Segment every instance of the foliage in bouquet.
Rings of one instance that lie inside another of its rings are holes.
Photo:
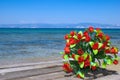
[[[102,68],[106,68],[106,65],[115,64],[115,65],[118,64],[118,55],[117,57],[118,52],[118,48],[111,45],[110,38],[109,36],[104,34],[100,28],[97,28],[95,29],[91,26],[83,32],[81,31],[77,32],[73,31],[70,32],[70,34],[66,34],[64,37],[66,41],[66,45],[64,49],[64,50],[65,51],[60,53],[64,56],[62,56],[64,60],[63,68],[65,72],[69,73],[72,72],[75,74],[76,74],[76,76],[80,78],[84,78],[85,77],[85,73],[86,73],[91,70],[93,71],[95,70],[102,65]]]

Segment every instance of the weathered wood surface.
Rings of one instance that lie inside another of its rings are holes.
[[[33,63],[25,64],[23,64],[19,65],[21,64],[17,65],[10,65],[3,67],[3,65],[0,69],[0,80],[7,80],[11,79],[12,80],[18,78],[28,77],[38,75],[51,74],[49,73],[61,72],[62,71],[61,66],[62,62],[61,64],[61,61],[48,61],[50,62],[45,62],[35,63],[31,64]]]
[[[70,74],[63,73],[65,72],[62,69],[61,64],[62,66],[62,61],[57,61],[53,62],[49,61],[46,63],[47,62],[43,63],[45,62],[39,63],[33,63],[25,64],[19,65],[21,64],[14,66],[16,65],[11,65],[4,67],[6,66],[2,67],[1,65],[0,74],[0,80],[81,80],[83,79],[79,79],[75,77],[77,76]],[[100,70],[93,72],[95,73],[89,73],[87,74],[85,79],[84,80],[120,80],[120,64],[118,65],[116,65],[108,66],[107,70],[99,69]]]

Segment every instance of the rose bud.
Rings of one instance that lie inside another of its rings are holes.
[[[84,57],[80,56],[78,59],[79,64],[80,63],[84,61]]]
[[[91,26],[87,29],[89,29],[89,32],[93,32],[94,30],[95,29]]]
[[[70,33],[71,36],[74,36],[75,34],[74,30],[73,32],[72,30]]]
[[[113,62],[116,66],[118,64],[118,60],[114,60]]]
[[[98,49],[98,43],[97,42],[93,44],[95,45],[92,46],[93,51],[94,50]]]
[[[90,36],[86,36],[85,39],[86,42],[89,42],[91,40]]]
[[[106,39],[107,41],[111,39],[110,38],[107,34],[106,36]]]
[[[81,49],[77,49],[79,50],[77,51],[79,55],[81,55],[85,52]]]

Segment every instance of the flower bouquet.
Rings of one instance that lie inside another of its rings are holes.
[[[81,31],[77,32],[73,31],[70,32],[70,34],[66,34],[64,37],[66,41],[66,45],[64,49],[64,52],[61,52],[63,59],[64,59],[63,70],[68,73],[72,72],[79,78],[83,78],[85,77],[85,73],[86,73],[91,70],[93,71],[97,69],[98,67],[102,66],[102,68],[106,68],[106,65],[115,64],[115,65],[118,64],[118,55],[117,57],[118,52],[118,48],[111,45],[110,38],[109,36],[104,34],[100,28],[97,28],[95,29],[91,26],[83,32]]]

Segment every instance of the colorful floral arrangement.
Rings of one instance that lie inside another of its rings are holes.
[[[106,68],[106,65],[114,64],[117,65],[118,63],[118,55],[117,57],[118,52],[118,48],[111,45],[110,38],[109,36],[104,34],[100,28],[97,28],[95,29],[91,26],[83,32],[81,31],[77,32],[73,31],[70,32],[70,34],[66,34],[64,37],[66,41],[66,45],[64,49],[64,52],[61,52],[63,59],[64,59],[63,70],[68,73],[72,72],[79,78],[83,78],[85,77],[85,73],[86,73],[91,70],[93,71],[97,69],[98,67],[102,66],[102,68]]]

